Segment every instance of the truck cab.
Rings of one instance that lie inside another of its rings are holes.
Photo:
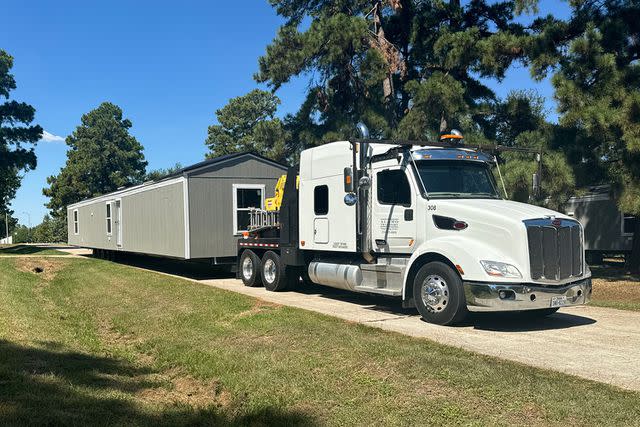
[[[588,303],[591,291],[590,272],[585,262],[582,225],[572,218],[548,209],[504,199],[494,175],[497,157],[482,151],[460,146],[398,145],[391,143],[368,144],[351,141],[340,141],[302,151],[299,169],[299,186],[295,189],[297,218],[278,225],[288,229],[289,242],[289,254],[278,260],[293,276],[300,275],[315,283],[353,291],[401,298],[405,306],[415,306],[425,320],[439,324],[452,324],[461,321],[469,311],[528,311],[533,314],[549,315],[560,307]]]

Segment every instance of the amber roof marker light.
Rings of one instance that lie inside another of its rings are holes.
[[[455,129],[452,129],[451,131],[447,133],[443,133],[440,137],[440,141],[442,142],[454,144],[462,144],[464,138],[462,134],[459,130]]]

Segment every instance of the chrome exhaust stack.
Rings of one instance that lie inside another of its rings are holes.
[[[369,145],[366,141],[371,137],[367,126],[360,121],[356,126],[357,131],[361,139],[360,143],[357,189],[358,198],[357,207],[358,233],[360,250],[363,257],[366,261],[371,263],[375,260],[371,252],[371,244],[369,236],[370,219],[369,198],[369,192],[371,181],[367,171],[368,157],[368,149]],[[354,171],[356,166],[354,163]]]

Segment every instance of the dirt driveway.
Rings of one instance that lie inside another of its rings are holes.
[[[479,314],[473,315],[464,326],[446,327],[429,324],[421,320],[413,310],[402,309],[398,301],[382,297],[364,296],[317,286],[311,286],[300,291],[278,293],[268,292],[263,288],[248,288],[236,279],[199,280],[207,285],[242,293],[268,301],[310,310],[383,329],[417,337],[425,338],[480,353],[612,384],[627,389],[640,390],[640,312],[635,312],[593,307],[566,308],[547,318],[539,320],[524,320],[513,315]]]

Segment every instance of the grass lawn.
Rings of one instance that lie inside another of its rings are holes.
[[[640,394],[561,374],[503,361],[289,307],[273,305],[238,294],[97,259],[23,258],[0,258],[0,424],[147,425],[423,425],[446,424],[492,425],[560,424],[565,425],[640,425]],[[33,272],[37,266],[44,270],[38,274]]]
[[[16,245],[0,245],[0,255],[63,255],[64,253],[54,249],[40,247],[29,245],[14,244]]]
[[[593,278],[593,292],[591,305],[629,310],[640,311],[640,277],[629,275],[620,263],[610,262],[604,265],[591,267]]]

